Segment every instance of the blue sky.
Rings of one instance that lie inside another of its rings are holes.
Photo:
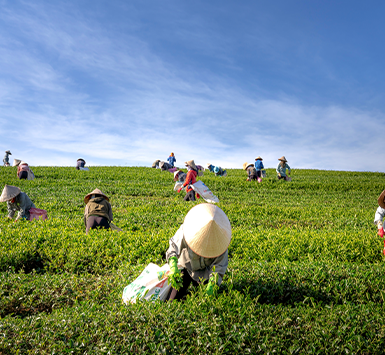
[[[194,159],[197,164],[212,163],[227,168],[241,168],[244,162],[251,162],[260,154],[266,167],[275,167],[283,154],[292,168],[370,171],[384,171],[380,155],[385,127],[384,73],[385,53],[383,42],[385,1],[218,1],[160,1],[94,0],[38,1],[0,0],[0,129],[2,150],[12,150],[12,158],[23,159],[31,165],[75,165],[77,157],[83,157],[89,165],[150,166],[155,159],[165,160],[172,150],[180,167],[185,160]]]

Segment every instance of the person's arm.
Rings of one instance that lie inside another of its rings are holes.
[[[12,207],[11,203],[8,201],[7,202],[8,217],[10,218],[14,218],[13,217],[15,213],[15,211]]]
[[[171,257],[175,257],[179,258],[179,256],[181,252],[181,246],[183,238],[183,224],[177,231],[173,237],[169,239],[169,247],[167,251],[166,252],[166,257],[167,263]]]
[[[291,171],[290,167],[286,162],[286,167],[288,170],[290,175]]]
[[[186,178],[183,184],[183,187],[185,187],[191,183],[192,181],[192,170],[191,170],[189,171],[188,172]]]
[[[379,206],[376,211],[375,213],[374,224],[377,225],[378,225],[379,221],[380,222],[382,226],[382,224],[385,214],[385,209]]]
[[[218,277],[217,276],[217,281],[218,287],[222,282],[223,278],[226,272],[228,265],[228,250],[226,250],[226,252],[221,255],[214,260],[210,267],[209,279],[214,276],[214,273],[217,273]],[[214,265],[215,267],[215,271],[213,271]]]
[[[23,218],[24,215],[25,217],[27,206],[28,201],[27,200],[28,198],[26,194],[22,193],[20,193],[20,202],[19,207],[18,214],[16,218],[16,220]]]

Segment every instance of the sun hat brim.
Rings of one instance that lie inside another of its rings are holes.
[[[109,200],[109,199],[104,193],[103,194],[101,190],[96,188],[97,189],[95,189],[90,193],[85,196],[84,201],[87,204],[89,201],[91,196],[95,194],[97,194],[103,196],[108,202]]]
[[[17,196],[20,194],[21,190],[20,188],[15,186],[9,185],[5,185],[5,186],[0,197],[0,202],[3,202],[8,201]]]

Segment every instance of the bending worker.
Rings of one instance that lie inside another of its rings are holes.
[[[202,203],[192,208],[185,217],[183,224],[169,241],[169,247],[166,253],[166,258],[170,266],[171,275],[170,279],[176,279],[182,275],[182,283],[180,289],[172,288],[166,300],[180,300],[186,295],[188,287],[192,283],[195,287],[201,282],[207,283],[206,292],[209,295],[214,295],[214,285],[220,285],[228,266],[228,249],[231,239],[231,226],[228,218],[224,212],[218,207],[212,204]]]
[[[77,161],[76,169],[79,170],[81,169],[79,168],[84,168],[86,163],[87,162],[83,159],[81,158],[80,157]]]
[[[375,214],[374,222],[377,226],[378,230],[378,235],[383,238],[384,236],[383,221],[385,214],[385,190],[383,190],[378,199],[378,202],[379,206],[376,211]],[[385,239],[384,241],[384,248],[383,252],[385,256]]]
[[[167,159],[167,160],[171,166],[172,167],[174,167],[174,162],[175,164],[176,160],[175,156],[173,152],[172,151],[170,155]]]
[[[288,175],[290,175],[291,171],[290,167],[287,163],[287,161],[285,157],[283,156],[277,160],[281,161],[280,162],[276,170],[278,178],[278,179],[282,179],[286,180],[286,169],[288,169]]]
[[[113,219],[111,204],[109,202],[109,198],[98,189],[95,189],[90,193],[85,196],[84,201],[86,203],[84,215],[84,221],[86,228],[86,234],[90,229],[101,228],[106,229],[110,229],[110,223]]]
[[[247,171],[248,175],[247,181],[257,180],[258,179],[257,172],[253,163],[248,164],[247,162],[243,164],[243,169]]]
[[[215,174],[215,176],[226,176],[227,174],[226,170],[222,169],[221,167],[212,165],[213,164],[208,163],[207,166],[210,172],[216,173]]]
[[[12,154],[8,149],[6,152],[5,150],[5,155],[3,159],[4,166],[10,166],[9,161],[9,155],[13,155]]]
[[[36,208],[34,204],[26,193],[22,192],[19,187],[9,185],[5,185],[5,186],[0,197],[0,202],[7,202],[8,218],[13,219],[15,212],[18,212],[16,220],[23,219],[30,220],[30,208]]]
[[[262,162],[263,159],[259,156],[256,158],[255,159],[255,164],[254,164],[255,166],[257,177],[262,178],[262,171],[264,168],[264,166]]]
[[[17,175],[19,179],[24,179],[33,180],[35,177],[32,171],[26,162],[22,161],[18,164]]]
[[[192,184],[196,183],[196,179],[198,172],[194,160],[190,160],[190,161],[185,162],[188,172],[186,178],[181,188],[178,189],[178,194],[184,188],[182,187],[186,187],[186,194],[184,198],[184,201],[194,201],[196,200],[195,196],[195,192],[191,186]]]

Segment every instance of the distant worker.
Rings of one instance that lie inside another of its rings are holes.
[[[34,204],[26,193],[22,192],[19,187],[9,185],[5,185],[5,186],[0,197],[0,202],[7,202],[8,218],[11,219],[14,217],[15,212],[18,212],[16,220],[22,219],[29,220],[30,218],[30,208],[36,208]]]
[[[185,180],[187,176],[187,174],[180,170],[174,172],[174,180],[175,182],[179,181],[177,182],[182,182],[182,184]]]
[[[264,166],[262,162],[263,159],[259,156],[256,158],[255,159],[255,167],[258,178],[262,178],[262,171],[264,168]]]
[[[186,186],[186,194],[184,198],[184,201],[195,201],[196,199],[195,192],[191,186],[192,184],[196,183],[196,179],[198,172],[194,160],[190,160],[190,161],[185,162],[188,172],[186,178],[182,186],[178,190],[180,193],[184,186],[185,188]]]
[[[214,166],[214,165],[208,163],[207,166],[210,172],[212,172],[216,175],[214,176],[227,176],[227,171],[218,166]]]
[[[277,160],[281,161],[280,162],[276,170],[278,178],[279,179],[289,180],[289,179],[286,175],[286,169],[288,169],[288,175],[290,175],[291,171],[290,167],[287,163],[287,161],[285,157],[283,156]]]
[[[205,290],[207,295],[211,296],[215,295],[215,287],[220,285],[227,270],[228,264],[228,248],[231,241],[231,227],[229,219],[223,211],[217,206],[212,204],[205,203],[197,205],[190,210],[185,217],[183,224],[169,241],[169,247],[166,253],[166,258],[170,267],[170,274],[169,278],[180,284],[180,289],[171,288],[166,300],[170,301],[183,299],[186,295],[190,284],[195,287],[202,283],[206,285]],[[179,269],[178,264],[183,269]]]
[[[109,198],[98,189],[95,189],[90,193],[85,196],[84,201],[86,205],[84,213],[84,221],[86,228],[86,234],[90,229],[101,228],[106,229],[110,229],[110,223],[113,219],[111,204],[109,202]]]
[[[258,180],[257,172],[255,167],[253,163],[249,163],[245,162],[243,165],[243,169],[247,171],[248,175],[246,181]]]
[[[154,162],[152,165],[152,168],[160,169],[159,164],[161,162],[159,159],[155,161]]]
[[[19,179],[32,180],[35,178],[34,174],[26,162],[22,161],[18,164],[17,175]]]
[[[11,155],[13,154],[9,151],[11,150],[7,150],[6,152],[5,150],[5,155],[3,159],[4,166],[10,166],[9,161],[9,155]]]
[[[174,167],[174,165],[176,161],[176,160],[175,156],[173,152],[172,151],[170,155],[167,159],[168,163],[172,166],[170,167]]]
[[[159,169],[160,167],[161,171],[165,171],[171,169],[172,169],[172,167],[169,163],[162,161],[159,162]]]
[[[77,161],[76,169],[79,170],[83,170],[84,166],[85,168],[86,161],[84,159],[80,158]]]

